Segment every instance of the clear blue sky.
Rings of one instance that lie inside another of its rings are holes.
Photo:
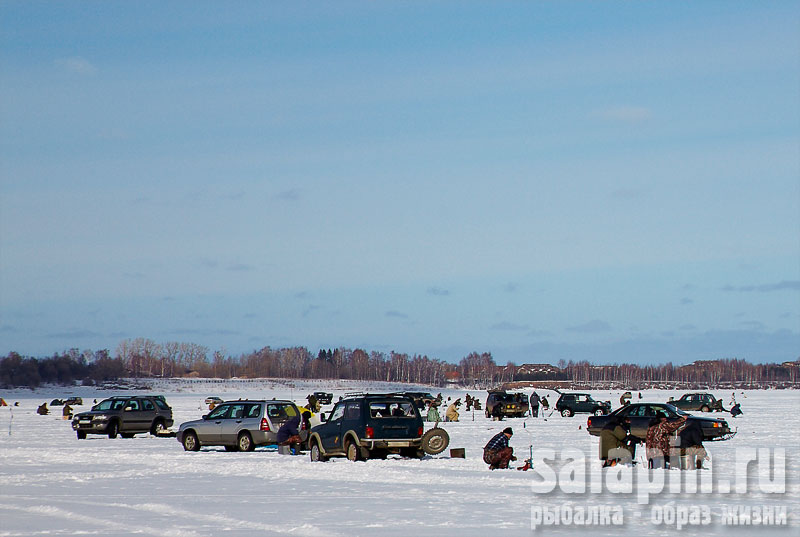
[[[562,359],[641,363],[739,357],[759,362],[793,360],[800,356],[800,2],[245,2],[22,2],[0,2],[0,351],[42,356],[72,348],[113,350],[125,338],[196,342],[234,355],[267,346],[345,347],[416,353],[456,362],[470,351],[491,351],[498,363],[555,362]]]

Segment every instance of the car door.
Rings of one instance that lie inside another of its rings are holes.
[[[144,416],[141,400],[133,398],[126,401],[123,409],[122,422],[120,426],[120,432],[138,432],[146,430],[149,430],[149,426],[145,427],[143,426]]]
[[[238,439],[239,432],[243,429],[243,424],[245,417],[245,410],[247,406],[245,403],[233,403],[228,405],[229,410],[220,421],[219,428],[219,443],[226,445],[235,445]]]
[[[334,408],[328,420],[323,424],[319,426],[318,433],[322,442],[323,449],[327,452],[334,451],[342,451],[341,428],[346,406],[346,402],[339,402]]]
[[[150,430],[155,419],[157,414],[157,410],[155,405],[153,401],[149,399],[144,398],[139,400],[142,413],[141,416],[141,426],[147,428],[147,430]]]
[[[223,422],[230,414],[231,404],[224,404],[217,407],[208,414],[202,421],[197,423],[194,428],[197,434],[201,444],[218,445],[221,443],[221,431]]]

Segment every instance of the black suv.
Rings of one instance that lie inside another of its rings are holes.
[[[76,431],[78,439],[85,439],[87,434],[103,434],[114,439],[118,434],[124,438],[130,438],[139,433],[149,433],[155,435],[164,435],[173,424],[172,410],[167,404],[163,396],[124,396],[105,399],[96,405],[89,411],[80,413],[75,415],[72,422],[72,428]]]
[[[667,401],[668,403],[684,411],[700,411],[704,412],[717,411],[725,411],[722,401],[715,398],[711,393],[691,393],[683,395],[680,399]]]
[[[562,416],[569,417],[577,413],[590,413],[596,415],[604,415],[611,412],[611,405],[610,401],[597,401],[592,398],[590,394],[582,393],[563,393],[556,402],[555,408]]]
[[[313,392],[314,396],[320,404],[331,404],[333,397],[333,393],[323,392]]]
[[[505,417],[524,417],[527,413],[529,409],[529,401],[527,396],[523,393],[510,393],[500,390],[493,390],[488,392],[485,412],[486,418],[498,415]]]
[[[348,397],[338,402],[324,422],[312,428],[309,443],[311,461],[324,461],[333,456],[345,456],[352,461],[374,458],[384,458],[390,453],[397,453],[409,457],[421,458],[426,454],[438,454],[449,445],[449,436],[442,428],[434,428],[425,433],[422,419],[412,399],[406,397],[388,394],[367,394]]]

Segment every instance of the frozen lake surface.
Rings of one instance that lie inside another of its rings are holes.
[[[678,493],[670,492],[669,479],[693,480],[697,472],[621,468],[613,476],[633,483],[631,491],[613,492],[601,479],[611,473],[598,470],[598,441],[586,432],[586,416],[512,419],[494,423],[481,412],[462,412],[460,422],[443,424],[451,436],[450,448],[466,448],[466,459],[449,458],[449,451],[419,460],[394,458],[353,463],[343,459],[311,464],[307,456],[283,456],[266,447],[250,453],[229,453],[220,448],[205,448],[199,452],[185,452],[176,439],[138,435],[131,440],[93,435],[79,441],[57,406],[48,417],[35,413],[39,404],[71,395],[82,397],[85,403],[74,411],[89,410],[92,400],[133,392],[76,387],[0,391],[10,406],[0,408],[0,537],[77,535],[234,536],[271,535],[332,536],[402,536],[573,535],[590,533],[594,535],[798,535],[800,531],[800,390],[735,392],[745,414],[733,420],[727,412],[712,415],[726,418],[739,433],[731,440],[707,444],[712,459],[704,477],[714,486],[711,492],[693,492],[690,483],[678,482]],[[157,381],[152,392],[164,394],[174,411],[175,426],[206,414],[205,397],[215,395],[224,398],[288,398],[303,404],[311,391],[333,391],[336,399],[345,392],[414,389],[408,386],[338,381],[260,381],[255,382]],[[535,471],[489,471],[481,457],[483,445],[506,425],[516,431],[511,441],[521,465],[533,446]],[[640,401],[664,402],[685,392],[649,390]],[[621,391],[594,391],[593,397],[617,404]],[[768,448],[757,461],[744,465],[753,448]],[[468,390],[441,390],[445,398],[464,397]],[[584,491],[566,492],[568,477],[573,484],[587,483]],[[731,391],[713,391],[729,407]],[[591,484],[592,473],[601,478],[599,492]],[[538,390],[554,404],[556,393]],[[468,391],[485,402],[486,392]],[[584,465],[574,461],[576,452],[587,460]],[[766,525],[772,515],[782,526]],[[608,513],[619,513],[620,519],[605,518]],[[574,469],[586,467],[586,478]],[[541,460],[550,451],[556,458]],[[735,525],[749,521],[758,525]]]

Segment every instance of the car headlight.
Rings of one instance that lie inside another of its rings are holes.
[[[98,421],[106,421],[110,418],[109,417],[108,415],[95,415],[93,418],[93,420]]]

